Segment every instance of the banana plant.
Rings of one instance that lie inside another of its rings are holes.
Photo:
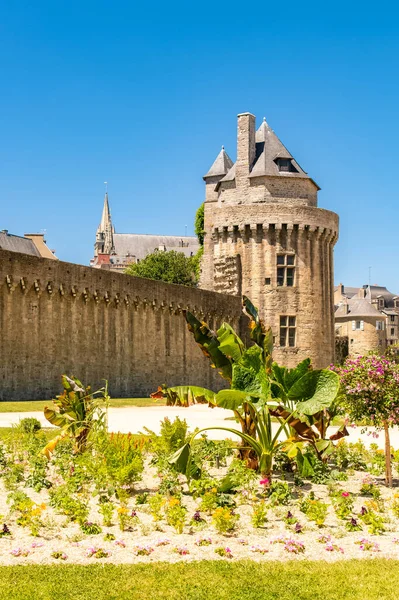
[[[62,382],[64,390],[62,394],[56,397],[53,401],[54,408],[44,407],[44,415],[50,423],[62,429],[62,433],[49,443],[43,451],[46,456],[50,455],[54,450],[57,443],[67,435],[74,437],[74,448],[77,453],[83,453],[87,446],[89,436],[92,431],[107,428],[107,411],[109,398],[107,386],[92,394],[90,386],[84,387],[78,379],[62,375]]]
[[[348,434],[344,429],[326,439],[326,430],[332,419],[337,401],[339,386],[339,377],[328,369],[313,370],[310,359],[304,360],[293,369],[279,366],[272,359],[273,336],[270,328],[266,328],[259,317],[258,311],[246,296],[243,297],[243,306],[249,318],[250,337],[254,345],[247,347],[231,327],[225,323],[215,332],[189,312],[184,313],[189,328],[202,351],[211,360],[211,366],[217,369],[229,384],[231,389],[216,393],[211,390],[191,386],[161,387],[151,396],[166,398],[167,405],[189,406],[196,403],[202,403],[232,410],[236,419],[241,426],[241,433],[256,440],[259,434],[257,422],[259,409],[267,404],[269,416],[275,417],[289,432],[291,454],[296,450],[298,454],[305,442],[313,446],[318,457],[325,459],[332,448],[332,441]],[[243,446],[240,451],[241,457],[256,469],[259,457],[252,448],[243,442]]]
[[[237,407],[244,403],[251,407],[254,416],[255,432],[254,437],[234,428],[220,427],[208,427],[195,432],[188,441],[169,458],[169,462],[179,472],[185,474],[189,481],[195,471],[191,456],[191,449],[194,438],[205,431],[216,430],[223,431],[239,437],[243,443],[253,454],[256,458],[256,466],[260,471],[261,475],[271,481],[274,455],[283,447],[285,440],[281,441],[280,437],[283,432],[288,433],[285,420],[278,419],[279,425],[273,433],[271,412],[267,403],[252,403],[248,395],[244,398],[245,393],[233,390],[222,390],[216,396],[217,405],[227,408]]]

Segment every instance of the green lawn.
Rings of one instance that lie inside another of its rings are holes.
[[[44,407],[50,404],[52,400],[37,400],[35,401],[27,400],[25,401],[0,401],[0,412],[28,412],[37,411],[42,412]],[[165,405],[165,401],[162,399],[155,400],[151,398],[117,398],[115,399],[111,399],[110,403],[110,407],[119,407],[134,406],[138,407],[159,406]]]
[[[229,563],[222,561],[207,561],[175,564],[157,563],[146,565],[107,565],[95,564],[87,566],[65,565],[0,567],[0,599],[25,600],[94,600],[158,600],[162,599],[175,600],[397,600],[399,584],[399,562],[380,559],[341,561],[334,564],[323,562],[270,562],[259,563],[248,561]]]

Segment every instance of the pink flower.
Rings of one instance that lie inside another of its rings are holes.
[[[341,496],[342,495],[344,497],[348,497],[349,496],[349,492],[342,492]]]
[[[267,486],[269,484],[269,480],[270,479],[267,478],[263,479],[259,481],[260,485]]]

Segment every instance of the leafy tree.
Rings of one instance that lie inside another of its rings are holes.
[[[200,207],[198,209],[196,213],[194,228],[195,230],[195,234],[197,235],[200,245],[203,246],[204,240],[204,203],[202,203]]]
[[[399,365],[387,357],[375,355],[370,355],[356,358],[348,358],[342,367],[332,367],[340,376],[344,397],[343,407],[353,421],[362,421],[370,425],[374,425],[378,428],[383,428],[385,433],[386,485],[392,486],[391,452],[390,447],[389,426],[399,425]]]
[[[194,257],[187,257],[181,252],[172,250],[170,251],[157,251],[147,255],[142,261],[130,265],[126,268],[125,273],[134,276],[189,286],[196,285]]]

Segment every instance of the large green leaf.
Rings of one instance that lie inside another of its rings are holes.
[[[242,404],[248,400],[248,394],[245,392],[237,390],[231,390],[227,389],[225,390],[221,390],[216,396],[216,403],[218,407],[228,409],[233,411],[238,409]]]
[[[191,449],[190,443],[186,443],[180,448],[171,456],[170,456],[168,460],[169,464],[173,465],[174,467],[179,473],[186,474],[188,465],[190,459]]]
[[[251,320],[250,327],[250,338],[263,350],[264,356],[264,361],[267,371],[270,371],[272,363],[273,337],[272,331],[270,327],[266,327],[260,318],[258,310],[252,303],[247,296],[243,295],[243,307]]]
[[[245,347],[242,341],[230,325],[224,322],[219,329],[217,335],[219,342],[219,348],[222,353],[230,360],[234,362],[238,362],[241,358],[245,349]]]
[[[211,390],[197,386],[178,386],[170,387],[160,386],[157,391],[151,394],[151,398],[165,398],[168,406],[178,406],[187,407],[196,404],[207,404],[211,406],[215,406],[215,398],[216,394]]]
[[[207,324],[198,320],[193,314],[188,311],[183,311],[187,322],[189,331],[192,332],[195,340],[200,347],[205,356],[211,360],[211,365],[215,368],[217,368],[220,374],[229,381],[231,381],[232,373],[232,367],[231,362],[223,352],[219,348],[220,343],[215,333],[209,328]]]
[[[262,396],[268,397],[270,390],[270,382],[265,370],[263,362],[262,351],[258,346],[255,345],[245,351],[240,362],[233,365],[232,388],[247,392],[249,394],[257,397]]]
[[[47,420],[53,425],[62,428],[69,426],[74,422],[66,415],[62,415],[58,412],[45,406],[44,411],[44,415]]]
[[[296,405],[296,410],[305,415],[313,415],[327,408],[334,402],[339,390],[339,378],[337,374],[327,369],[323,369],[308,372],[295,383],[288,392],[288,399],[300,401]]]

